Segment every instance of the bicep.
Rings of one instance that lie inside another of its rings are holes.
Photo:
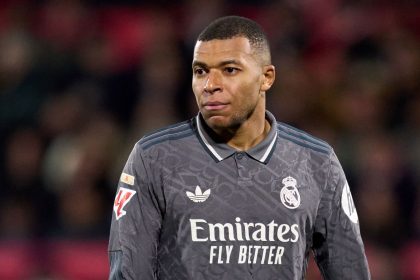
[[[370,279],[368,267],[363,244],[356,210],[348,184],[340,164],[334,155],[327,185],[322,197],[315,224],[312,246],[317,263],[325,279]]]
[[[111,272],[115,277],[109,279],[119,279],[119,274],[123,277],[122,279],[155,279],[157,250],[161,221],[161,214],[152,190],[152,184],[143,161],[140,154],[136,154],[136,149],[134,149],[125,166],[119,183],[114,203],[109,245],[111,268]]]

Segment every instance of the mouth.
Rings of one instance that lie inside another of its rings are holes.
[[[203,104],[203,108],[209,111],[215,111],[225,109],[223,108],[227,107],[228,103],[225,103],[216,101],[214,102],[206,102]]]

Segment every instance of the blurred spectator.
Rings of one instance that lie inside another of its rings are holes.
[[[179,43],[174,33],[174,23],[168,18],[167,13],[156,13],[153,18],[154,26],[152,30],[152,42],[145,51],[145,55],[138,73],[141,95],[135,109],[134,121],[132,129],[135,133],[135,138],[159,127],[171,124],[174,120],[178,120],[177,109],[175,105],[175,96],[180,87],[181,82],[187,75],[183,73],[183,66],[182,64]],[[154,112],[159,112],[158,116]]]
[[[2,188],[0,219],[0,237],[10,239],[33,238],[37,237],[46,233],[47,229],[51,226],[50,222],[54,220],[54,196],[45,189],[41,175],[42,158],[44,150],[44,142],[38,131],[34,128],[27,127],[23,127],[15,130],[6,141],[4,159],[4,166],[2,175],[0,180]]]

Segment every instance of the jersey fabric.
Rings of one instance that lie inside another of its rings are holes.
[[[144,137],[135,146],[124,168],[116,195],[109,242],[110,279],[175,279],[180,280],[221,279],[304,279],[309,254],[312,250],[324,279],[371,279],[360,234],[357,214],[344,173],[334,152],[328,144],[290,126],[277,122],[272,114],[267,111],[266,118],[272,125],[268,135],[261,143],[247,151],[237,151],[225,144],[214,141],[200,114],[190,120],[164,129]]]

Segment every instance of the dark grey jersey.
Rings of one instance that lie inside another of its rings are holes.
[[[272,128],[265,140],[246,152],[235,151],[227,145],[213,140],[199,115],[191,120],[164,129],[142,138],[135,146],[125,166],[119,183],[114,206],[109,245],[111,269],[110,279],[219,279],[304,279],[309,254],[312,249],[321,272],[325,279],[370,279],[368,267],[360,234],[357,214],[345,176],[336,156],[328,144],[282,123],[278,123],[268,111],[266,115]]]

